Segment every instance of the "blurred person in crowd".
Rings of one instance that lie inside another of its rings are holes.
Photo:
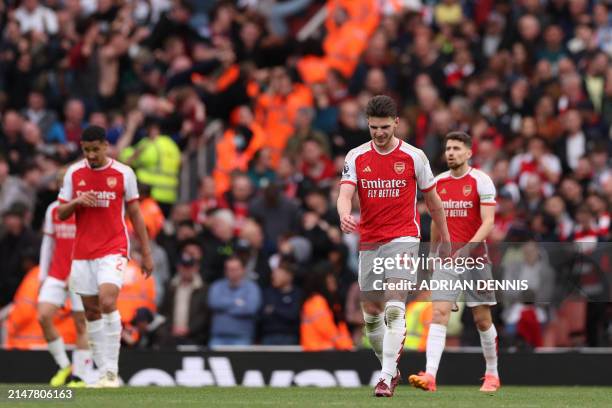
[[[3,213],[17,203],[26,203],[33,204],[31,201],[31,193],[24,181],[20,178],[9,174],[9,163],[5,157],[0,152],[0,211]]]
[[[324,155],[331,156],[330,143],[327,136],[319,130],[313,128],[313,121],[315,117],[315,110],[311,107],[304,107],[299,109],[296,115],[295,126],[295,132],[288,141],[283,155],[293,160],[297,160],[306,140],[313,139],[317,140],[322,147]]]
[[[254,220],[250,218],[246,219],[240,232],[235,247],[235,252],[242,260],[245,266],[247,277],[258,283],[262,287],[268,286],[270,279],[270,269],[264,249],[264,238],[261,226]]]
[[[350,150],[368,141],[367,129],[362,128],[360,118],[360,107],[356,100],[352,99],[347,99],[341,103],[339,107],[338,128],[331,137],[333,155],[345,154]]]
[[[2,259],[3,269],[4,273],[0,276],[0,308],[10,303],[20,282],[25,275],[28,269],[25,268],[24,259],[25,254],[37,252],[40,247],[40,240],[37,234],[30,229],[28,221],[29,216],[27,206],[20,202],[16,202],[2,212],[2,231],[0,237],[0,259]]]
[[[203,252],[204,252],[202,273],[205,281],[210,284],[223,276],[223,270],[226,260],[234,254],[234,236],[236,219],[232,212],[227,209],[218,209],[211,215],[209,227],[203,233],[201,237]]]
[[[586,202],[590,210],[593,214],[595,218],[595,223],[597,224],[598,234],[603,241],[609,240],[610,235],[610,218],[609,207],[605,198],[599,194],[593,193],[588,196]]]
[[[261,304],[261,294],[258,285],[245,277],[246,272],[242,261],[236,256],[231,256],[226,259],[224,266],[225,277],[214,282],[210,287],[208,295],[208,304],[212,314],[209,347],[232,345],[240,345],[244,346],[253,344],[255,337],[256,320]]]
[[[24,0],[19,8],[15,12],[15,17],[19,23],[20,27],[22,33],[26,33],[51,36],[57,34],[59,27],[56,13],[50,8],[44,6],[37,0]]]
[[[568,211],[570,215],[575,216],[575,212],[578,207],[583,203],[584,196],[584,192],[582,187],[578,181],[573,178],[569,176],[563,179],[560,183],[558,189],[561,196],[564,200]]]
[[[157,201],[165,216],[169,215],[172,205],[177,201],[178,187],[178,178],[181,162],[180,152],[176,144],[168,134],[163,121],[159,118],[147,118],[145,122],[146,136],[134,145],[123,149],[120,153],[120,159],[134,168],[139,182],[151,187],[151,197]],[[122,137],[133,137],[133,132],[129,134]]]
[[[191,202],[191,218],[193,222],[200,224],[205,224],[208,217],[208,213],[219,207],[219,201],[217,199],[214,179],[210,176],[205,176],[200,180],[200,184],[198,190],[198,197]]]
[[[344,306],[340,301],[338,294],[338,286],[337,281],[333,273],[327,270],[325,263],[315,268],[309,275],[304,286],[304,302],[301,309],[300,343],[304,351],[341,350],[352,350],[353,345],[344,314]]]
[[[64,107],[64,114],[63,121],[58,121],[53,124],[46,136],[46,141],[50,143],[55,143],[64,144],[69,143],[74,145],[78,145],[81,139],[81,135],[86,126],[85,119],[85,105],[81,100],[74,98],[68,100]]]
[[[565,133],[564,137],[560,139],[557,145],[557,154],[560,159],[565,172],[576,170],[578,163],[580,157],[584,156],[587,152],[587,145],[588,139],[582,128],[582,120],[579,112],[573,108],[564,113],[562,117]]]
[[[235,232],[239,232],[245,219],[249,216],[249,205],[254,193],[253,183],[250,177],[246,173],[236,172],[232,174],[230,189],[226,192],[223,195],[219,201],[218,206],[220,208],[228,209],[234,214]]]
[[[553,218],[556,225],[555,232],[560,241],[564,241],[568,239],[573,229],[573,222],[570,216],[566,210],[566,205],[564,199],[557,195],[554,195],[545,200],[544,209],[545,214]]]
[[[256,189],[259,189],[266,186],[276,178],[276,174],[271,167],[271,157],[269,148],[262,148],[256,152],[249,165],[248,175]]]
[[[43,135],[47,135],[50,130],[52,125],[56,122],[57,116],[55,112],[47,107],[44,92],[37,90],[33,90],[29,93],[28,98],[27,107],[22,110],[22,115],[29,121],[38,126]]]
[[[518,155],[514,156],[510,163],[509,176],[516,180],[521,190],[525,190],[526,174],[534,174],[540,178],[543,185],[543,191],[546,196],[550,196],[554,190],[555,184],[559,181],[562,170],[559,158],[553,154],[549,152],[548,148],[544,139],[539,137],[534,137],[526,141],[526,152]]]
[[[316,186],[322,188],[329,187],[331,180],[336,174],[335,168],[332,161],[323,151],[323,147],[318,140],[313,138],[304,140],[302,147],[300,159],[301,159],[301,172],[304,177],[311,180]]]
[[[278,237],[285,233],[298,231],[299,220],[301,219],[299,207],[291,200],[279,193],[280,189],[276,183],[272,183],[265,188],[260,196],[254,198],[250,205],[249,210],[250,216],[260,221],[264,231],[264,235],[266,243],[264,247],[273,249],[278,239]]]
[[[298,287],[294,286],[294,276],[296,271],[294,266],[285,261],[272,270],[270,284],[263,290],[260,326],[261,342],[264,345],[290,345],[299,344],[300,310],[302,302],[302,290]]]
[[[2,127],[0,131],[0,152],[4,155],[5,159],[9,165],[11,174],[19,174],[23,171],[23,167],[26,163],[33,152],[23,138],[23,128],[24,120],[15,110],[7,110],[2,118]]]
[[[208,306],[207,285],[203,280],[199,270],[202,258],[202,249],[194,242],[186,242],[183,246],[176,265],[177,273],[170,281],[159,312],[167,319],[161,330],[162,332],[160,341],[164,345],[191,344],[196,345],[206,345],[208,340],[208,328],[210,324],[210,314]]]

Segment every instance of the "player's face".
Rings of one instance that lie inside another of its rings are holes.
[[[83,141],[81,145],[83,153],[87,160],[91,168],[97,168],[102,166],[106,163],[106,159],[108,146],[108,142],[92,141],[87,142]]]
[[[445,156],[447,164],[450,169],[456,169],[464,165],[471,157],[472,153],[471,149],[466,146],[463,142],[456,140],[448,140],[446,144],[445,152]]]
[[[384,149],[391,146],[392,140],[399,122],[399,118],[385,117],[369,117],[368,122],[369,130],[374,144],[379,148]]]

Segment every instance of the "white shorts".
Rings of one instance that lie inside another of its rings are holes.
[[[62,307],[66,300],[67,296],[70,296],[72,307],[72,311],[77,312],[81,312],[84,310],[81,297],[72,291],[69,291],[68,286],[65,281],[49,276],[45,279],[39,292],[38,301],[40,303],[44,302],[53,304]]]
[[[123,283],[124,275],[127,265],[127,258],[118,254],[114,254],[91,260],[73,260],[72,262],[69,283],[71,290],[78,294],[86,296],[94,296],[98,294],[100,285],[106,283],[114,284],[121,289]]]

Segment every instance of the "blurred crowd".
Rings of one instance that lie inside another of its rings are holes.
[[[142,208],[154,246],[156,269],[150,284],[134,283],[125,299],[146,298],[124,314],[126,344],[148,346],[155,344],[243,345],[254,344],[301,344],[305,349],[348,348],[360,345],[362,320],[356,278],[358,236],[341,234],[335,205],[344,156],[351,149],[370,140],[363,108],[371,96],[387,93],[398,102],[400,123],[397,136],[426,151],[435,175],[445,170],[441,140],[449,130],[464,130],[474,137],[472,165],[490,174],[497,188],[497,215],[490,242],[604,242],[610,240],[612,101],[612,2],[605,0],[238,0],[234,1],[142,0],[8,0],[0,3],[0,211],[2,218],[0,237],[0,307],[12,303],[21,280],[36,267],[45,208],[57,197],[56,172],[80,156],[79,139],[88,124],[106,127],[111,156],[135,168],[142,195]],[[528,345],[606,345],[611,314],[605,303],[594,312],[585,305],[531,310],[526,299],[513,299],[519,309],[499,308],[499,323]],[[527,247],[516,253],[507,269],[515,277],[529,269],[538,282],[555,282],[555,270],[542,264],[547,255]],[[532,323],[544,332],[539,341],[516,329]],[[423,240],[428,241],[430,219],[420,203]],[[426,310],[416,306],[411,318],[427,320]],[[598,320],[597,332],[587,336],[588,319]],[[418,335],[422,335],[427,324],[409,322]],[[456,322],[462,344],[471,344]]]

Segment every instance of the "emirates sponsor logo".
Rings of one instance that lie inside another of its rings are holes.
[[[394,171],[398,174],[403,174],[405,170],[405,163],[403,162],[395,162],[394,165]]]
[[[443,201],[443,207],[446,209],[469,209],[473,208],[473,203],[472,201],[460,200],[445,200],[447,201]]]
[[[360,179],[361,185],[362,188],[367,189],[396,188],[403,188],[407,186],[407,182],[403,179],[383,179],[377,178],[379,179],[372,180]]]
[[[91,190],[89,191],[77,191],[77,196],[80,196],[88,192],[94,193],[96,197],[96,203],[95,207],[99,207],[106,208],[110,207],[110,201],[116,199],[116,193],[112,191],[97,191]]]

